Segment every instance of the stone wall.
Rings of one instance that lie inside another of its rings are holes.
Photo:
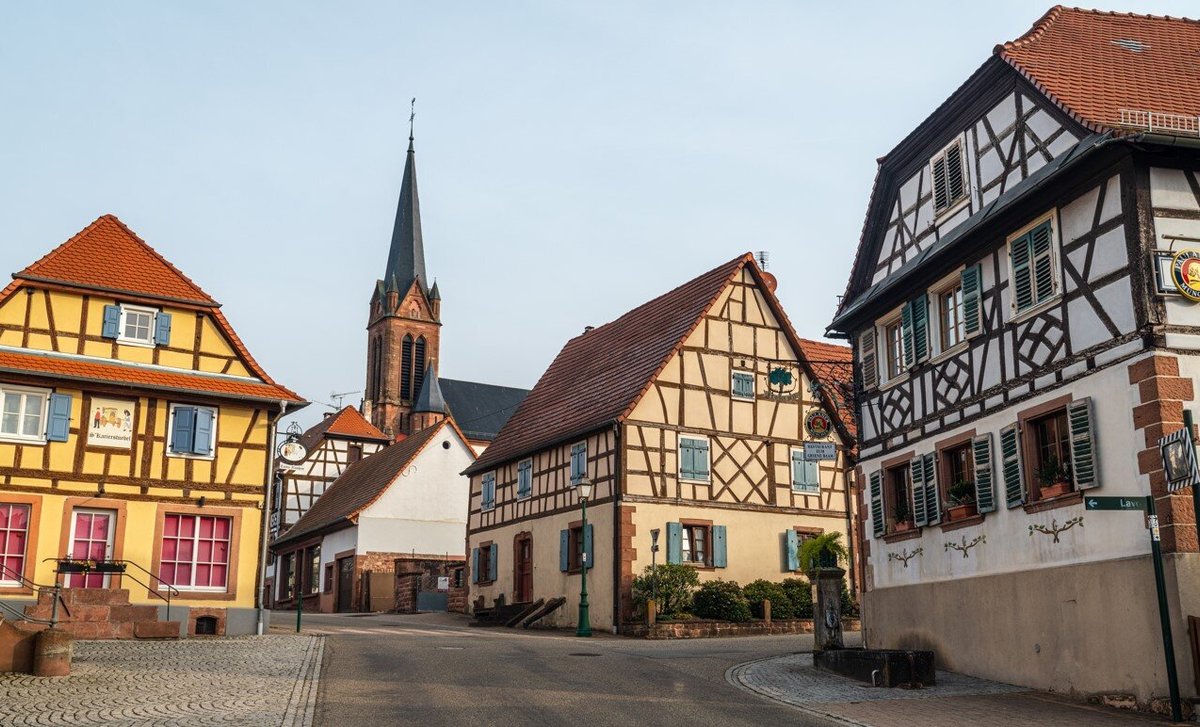
[[[686,621],[658,622],[653,627],[642,624],[624,624],[621,629],[622,635],[651,639],[677,639],[764,635],[808,634],[813,632],[813,621],[809,619],[777,619],[769,622],[758,620],[745,623],[735,623],[723,621],[698,619]],[[862,628],[859,619],[843,619],[843,631],[858,631]]]

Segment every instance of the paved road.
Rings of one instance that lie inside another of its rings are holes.
[[[356,616],[304,615],[304,633],[327,634],[315,724],[333,727],[400,725],[528,724],[535,725],[724,725],[832,725],[838,723],[747,693],[726,682],[726,671],[735,664],[811,648],[811,636],[761,637],[654,642],[600,635],[584,640],[566,634],[468,627],[465,618],[444,614]],[[286,622],[277,612],[276,626]]]

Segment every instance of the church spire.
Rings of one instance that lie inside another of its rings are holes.
[[[410,121],[410,135],[398,206],[384,280],[389,282],[394,279],[402,296],[408,290],[414,279],[419,280],[422,292],[428,292],[427,276],[425,269],[415,166],[413,127],[415,116],[415,101],[414,97]]]

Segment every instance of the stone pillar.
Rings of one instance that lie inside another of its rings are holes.
[[[73,649],[73,637],[70,633],[57,628],[50,628],[39,632],[35,638],[33,672],[35,676],[44,677],[69,676],[70,672]]]
[[[810,571],[807,575],[816,592],[814,600],[814,651],[844,649],[841,620],[841,588],[846,571],[836,567],[820,567]]]

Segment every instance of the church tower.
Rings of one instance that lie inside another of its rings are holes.
[[[412,130],[410,116],[410,135],[396,218],[384,275],[376,283],[371,296],[368,324],[367,374],[362,413],[371,423],[390,436],[415,431],[411,415],[426,376],[436,376],[440,330],[440,295],[435,282],[430,288],[425,267]]]

